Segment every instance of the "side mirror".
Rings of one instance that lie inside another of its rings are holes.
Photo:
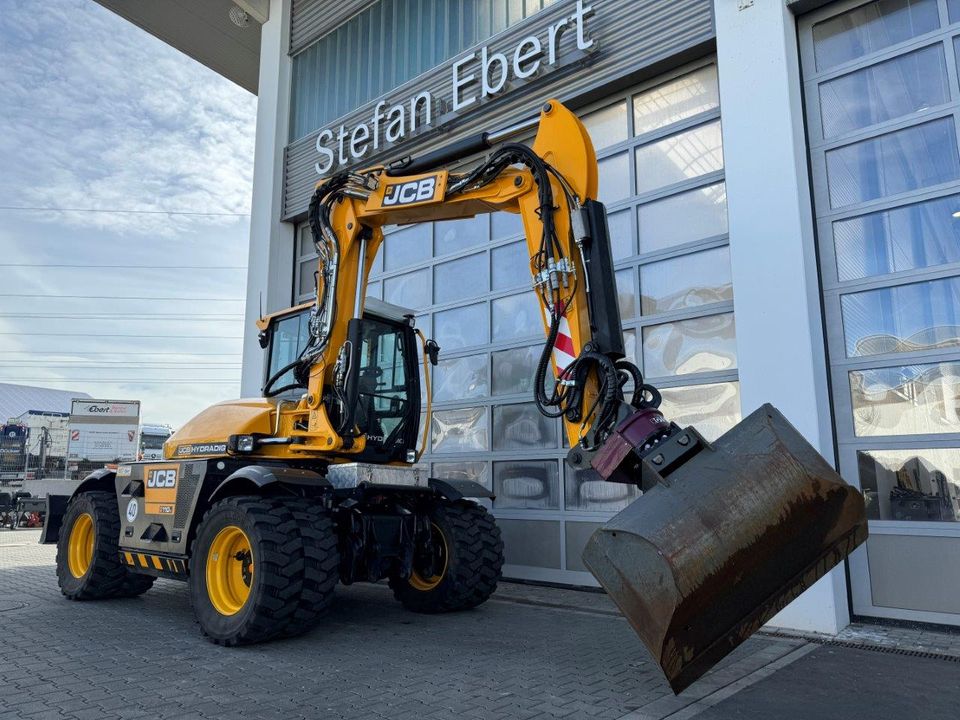
[[[426,341],[425,347],[431,365],[435,367],[438,363],[438,358],[440,350],[441,349],[438,343],[432,339]]]

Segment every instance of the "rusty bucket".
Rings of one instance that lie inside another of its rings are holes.
[[[608,592],[663,670],[675,693],[681,692],[843,559],[867,538],[867,529],[863,496],[843,479],[774,407],[764,405],[712,444],[702,442],[699,451],[650,487],[649,478],[657,472],[647,459],[642,462],[647,492],[592,535],[583,553],[584,563]]]

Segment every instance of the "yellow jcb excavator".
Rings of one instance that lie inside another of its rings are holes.
[[[503,561],[503,546],[495,520],[474,498],[491,496],[489,489],[469,481],[430,478],[418,465],[429,429],[429,380],[440,348],[415,330],[412,314],[365,296],[367,279],[388,225],[461,218],[494,211],[520,213],[527,240],[533,289],[539,299],[546,341],[534,378],[536,405],[545,416],[562,419],[569,442],[568,464],[610,482],[636,484],[643,495],[590,537],[582,558],[637,632],[678,693],[859,545],[867,535],[863,498],[768,404],[754,412],[714,443],[669,421],[659,412],[660,394],[625,357],[604,205],[597,202],[598,166],[589,136],[574,113],[552,100],[530,121],[468,138],[424,155],[361,171],[337,173],[317,186],[309,206],[309,221],[318,257],[315,302],[263,318],[258,324],[268,366],[262,397],[222,403],[201,412],[166,441],[163,461],[124,464],[90,474],[71,496],[50,496],[42,542],[58,543],[57,572],[63,594],[76,601],[144,593],[158,576],[186,580],[200,629],[214,642],[232,646],[303,632],[317,623],[337,584],[387,579],[397,599],[413,611],[432,613],[474,608],[495,592]],[[452,173],[443,167],[477,155],[484,158],[467,170]],[[421,416],[420,351],[427,394],[426,418]],[[532,146],[509,140],[537,129]]]

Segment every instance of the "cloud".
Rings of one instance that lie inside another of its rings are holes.
[[[0,15],[0,206],[248,213],[251,196],[256,97],[89,0],[47,0],[3,0]],[[144,420],[178,425],[209,404],[238,394],[249,220],[242,216],[180,216],[106,213],[0,212],[0,381],[81,391],[96,397],[142,400]],[[77,268],[87,265],[136,265],[139,269]],[[162,266],[192,266],[200,269],[162,270]],[[160,300],[167,297],[209,300]]]
[[[6,167],[0,178],[0,191],[6,204],[47,207],[159,210],[194,212],[248,213],[250,203],[256,97],[89,0],[59,0],[45,3],[41,13],[34,1],[8,0],[0,17],[0,153]],[[48,221],[82,227],[111,228],[170,237],[192,220],[183,216],[64,213],[45,216]],[[230,218],[206,217],[206,223],[224,223]]]
[[[119,228],[80,228],[64,230],[34,218],[17,217],[0,225],[0,247],[3,263],[25,263],[30,267],[0,267],[0,381],[84,392],[99,398],[141,400],[145,420],[179,425],[208,405],[239,394],[241,336],[245,330],[242,316],[245,279],[246,252],[247,224],[234,217],[232,225],[212,227],[199,220],[159,243]],[[198,270],[35,267],[47,263],[87,265],[132,263],[141,266],[188,263]],[[171,297],[191,300],[160,300]]]

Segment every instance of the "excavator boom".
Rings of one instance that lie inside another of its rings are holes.
[[[356,388],[349,369],[357,364],[366,282],[387,225],[461,218],[494,211],[520,213],[527,239],[532,285],[540,304],[546,341],[534,382],[536,404],[544,415],[562,419],[570,446],[568,464],[608,481],[637,485],[644,495],[592,535],[583,560],[623,612],[678,693],[850,553],[867,535],[863,500],[774,408],[764,405],[712,444],[693,429],[677,427],[659,412],[660,393],[645,381],[641,369],[625,358],[605,210],[597,200],[598,172],[594,150],[584,126],[567,108],[553,99],[544,105],[538,119],[497,132],[480,134],[418,158],[406,158],[388,166],[335,175],[319,185],[310,205],[309,218],[318,255],[316,300],[310,316],[310,341],[295,363],[268,380],[265,395],[279,376],[292,370],[307,393],[286,419],[293,442],[282,451],[301,458],[314,452],[346,458],[364,451],[367,440],[356,412]],[[489,150],[482,162],[455,173],[445,167]],[[536,127],[533,145],[506,141]]]

